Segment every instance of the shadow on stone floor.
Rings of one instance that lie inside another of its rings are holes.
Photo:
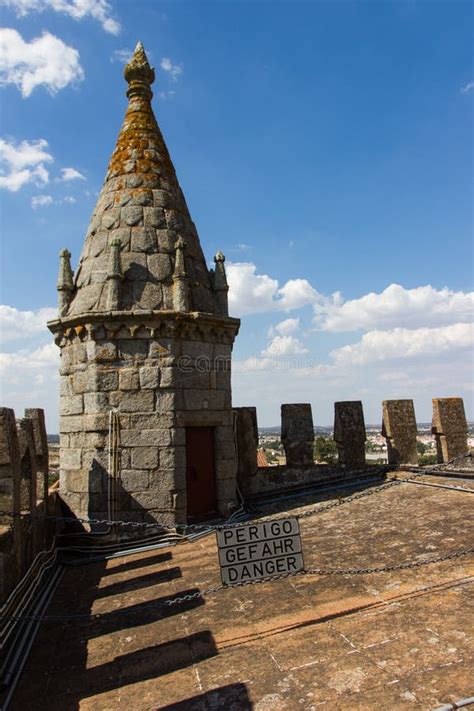
[[[182,577],[181,569],[178,567],[173,567],[166,570],[154,572],[127,580],[120,581],[106,586],[99,589],[95,597],[97,599],[121,594],[139,590],[148,587],[159,585]]]
[[[218,653],[213,636],[208,630],[115,657],[112,661],[86,669],[71,668],[67,675],[67,679],[56,676],[49,683],[47,705],[38,708],[50,709],[54,708],[72,710],[80,708],[80,702],[91,697],[116,690],[126,686],[163,676],[187,667],[214,656]]]
[[[123,573],[138,569],[142,569],[146,566],[154,566],[172,560],[172,552],[164,552],[156,555],[144,558],[140,558],[135,560],[130,560],[118,565],[104,571],[104,577]]]
[[[22,697],[22,693],[18,693],[10,709],[17,711],[31,709],[38,711],[49,711],[56,709],[63,711],[78,711],[82,702],[91,697],[116,690],[129,685],[157,678],[210,658],[218,654],[213,636],[208,630],[118,656],[109,662],[86,669],[85,664],[87,655],[83,655],[80,665],[76,662],[61,674],[51,675],[47,685],[47,695],[32,701],[31,696],[26,704]]]
[[[178,615],[205,604],[204,598],[197,598],[168,607],[162,607],[174,594],[100,613],[94,605],[105,589],[99,587],[105,571],[105,561],[67,569],[47,614],[67,617],[77,613],[77,619],[43,623],[10,707],[10,711],[23,711],[27,709],[77,711],[82,700],[132,684],[171,673],[218,654],[211,632],[204,631],[113,657],[111,661],[90,668],[88,641]],[[110,585],[107,593],[129,592],[142,589],[144,580],[149,585],[182,576],[180,568],[176,567],[169,570],[160,571]],[[149,642],[156,641],[157,628],[153,627],[149,633]],[[163,562],[173,556],[161,554],[152,558]],[[128,566],[129,561],[120,566],[122,570],[137,569],[134,565]],[[198,593],[198,588],[183,590],[182,595]],[[151,558],[141,560],[146,565]],[[101,600],[99,606],[107,601]]]
[[[249,697],[245,684],[237,683],[213,689],[197,696],[192,697],[179,702],[163,706],[152,706],[150,711],[247,711],[252,709],[253,705]]]
[[[123,630],[150,624],[191,610],[205,604],[204,598],[197,598],[181,602],[170,607],[164,607],[168,601],[176,596],[172,594],[125,607],[121,607],[109,612],[105,612],[98,618],[93,618],[88,624],[87,634],[89,638],[99,637]],[[193,595],[200,592],[198,588],[191,588],[180,592],[179,596]]]

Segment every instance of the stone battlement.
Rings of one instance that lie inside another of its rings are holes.
[[[0,602],[7,598],[18,582],[28,570],[33,560],[39,552],[49,547],[59,528],[58,524],[42,517],[59,515],[60,510],[60,500],[56,491],[48,485],[49,466],[47,437],[43,410],[35,408],[26,409],[24,418],[16,419],[14,411],[8,408],[0,408],[0,510],[14,515],[0,515]]]
[[[345,472],[349,474],[356,471],[361,475],[372,472],[375,467],[367,464],[365,454],[366,433],[362,402],[358,401],[335,402],[334,437],[338,453],[338,465],[334,466],[315,464],[313,456],[314,428],[311,405],[307,403],[301,404],[282,404],[281,409],[281,437],[286,456],[286,465],[275,467],[258,467],[257,462],[258,435],[256,407],[234,408],[238,465],[237,472],[238,487],[244,496],[257,496],[272,491],[342,479]],[[386,438],[388,465],[394,467],[405,465],[418,465],[417,428],[413,400],[387,400],[382,402],[382,435]],[[434,398],[432,431],[436,438],[438,463],[445,463],[468,452],[467,435],[467,425],[462,398]]]

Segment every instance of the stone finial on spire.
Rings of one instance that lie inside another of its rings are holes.
[[[73,279],[73,273],[70,260],[71,258],[71,253],[66,249],[62,249],[60,253],[60,265],[57,286],[58,293],[59,315],[60,317],[66,314],[72,299],[72,295],[74,290]]]
[[[175,311],[186,312],[190,310],[189,299],[189,293],[188,276],[186,271],[184,254],[187,246],[185,240],[180,236],[175,245],[175,262],[173,276],[173,306]]]
[[[125,67],[124,72],[124,77],[129,85],[127,92],[127,96],[130,100],[132,97],[139,96],[151,100],[153,94],[150,87],[155,80],[155,71],[150,65],[142,43],[138,42],[132,57]]]
[[[124,277],[121,266],[121,259],[120,255],[121,245],[120,239],[116,238],[113,238],[110,243],[109,263],[107,277],[108,284],[107,301],[107,309],[111,311],[119,309],[120,291],[120,283]]]
[[[228,316],[228,294],[229,288],[227,280],[225,266],[224,267],[225,257],[222,252],[218,251],[214,257],[214,261],[216,266],[214,275],[213,286],[216,293],[220,312],[223,315]]]

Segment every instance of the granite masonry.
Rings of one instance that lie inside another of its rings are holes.
[[[49,455],[44,412],[41,408],[27,408],[25,411],[25,418],[27,418],[32,422],[37,471],[37,501],[47,500],[49,483],[48,479],[49,471]]]
[[[283,404],[281,407],[281,439],[285,452],[287,465],[290,467],[296,467],[312,465],[314,460],[313,452],[314,440],[314,430],[311,405],[307,403],[299,404]]]
[[[334,436],[338,451],[338,461],[340,466],[350,468],[357,468],[365,466],[365,448],[366,434],[362,402],[360,401],[344,401],[335,403]]]
[[[235,436],[238,456],[237,473],[237,481],[242,495],[246,496],[249,492],[249,481],[255,474],[257,470],[257,453],[259,437],[258,436],[257,412],[255,407],[240,407],[234,409]]]
[[[72,511],[83,517],[108,518],[112,513],[122,519],[179,523],[215,513],[228,514],[236,504],[236,456],[234,443],[230,375],[232,345],[239,328],[240,320],[228,316],[225,258],[219,251],[215,257],[215,268],[209,271],[172,163],[151,106],[154,71],[150,66],[141,42],[124,70],[129,105],[90,224],[76,273],[72,271],[68,249],[60,254],[59,293],[59,318],[48,324],[61,351],[60,493]]]
[[[60,526],[57,521],[49,521],[44,518],[45,514],[58,515],[60,503],[55,492],[44,489],[44,466],[48,451],[43,448],[47,442],[43,411],[37,408],[25,410],[25,418],[15,419],[14,410],[7,408],[0,408],[0,509],[14,515],[0,515],[0,603],[5,599],[28,569],[37,553],[50,545]],[[39,480],[42,487],[36,486]]]
[[[438,462],[447,462],[468,452],[467,435],[468,430],[463,401],[462,398],[456,398],[434,398],[432,402],[433,408],[432,431],[435,435],[437,451],[437,458]]]
[[[383,413],[382,434],[386,439],[387,443],[387,457],[389,465],[409,464],[418,465],[417,438],[417,426],[413,401],[409,399],[401,400],[387,400],[382,402]]]

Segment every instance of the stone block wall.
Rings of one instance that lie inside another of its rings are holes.
[[[387,400],[382,402],[383,414],[382,435],[386,438],[387,444],[387,452],[388,464],[396,466],[402,464],[407,464],[418,465],[417,438],[417,426],[414,409],[413,400],[405,399],[403,400]]]
[[[209,327],[198,329],[191,323],[185,327],[169,321],[158,327],[129,323],[100,325],[94,329],[70,332],[61,342],[60,488],[62,496],[73,511],[82,517],[109,518],[109,478],[114,477],[115,500],[113,508],[118,517],[142,521],[158,520],[169,524],[185,522],[187,513],[185,427],[209,426],[214,428],[218,512],[226,515],[236,503],[236,464],[231,403],[230,362],[233,339]],[[111,411],[116,413],[119,430],[118,448],[119,464],[116,472],[109,472],[109,425]]]
[[[281,440],[285,451],[287,466],[293,467],[308,466],[313,464],[314,458],[313,454],[314,438],[314,430],[311,405],[307,403],[302,404],[283,404],[281,407]]]
[[[362,403],[360,401],[335,403],[334,436],[338,447],[339,463],[333,466],[315,464],[313,454],[314,429],[311,404],[282,404],[281,409],[281,424],[282,440],[287,456],[286,465],[261,467],[256,467],[258,440],[257,417],[255,408],[234,408],[237,414],[236,425],[236,436],[239,466],[239,486],[243,494],[250,497],[294,487],[323,483],[330,480],[344,480],[356,469],[362,470],[366,467],[365,456],[365,442],[366,436]]]
[[[20,455],[19,444],[14,410],[7,408],[0,408],[0,510],[8,512],[20,512],[21,490]],[[0,519],[0,559],[3,578],[0,582],[0,595],[6,596],[13,588],[16,582],[22,576],[23,562],[21,539],[22,524],[20,519],[2,515]]]
[[[49,468],[49,454],[44,411],[39,408],[26,408],[24,417],[31,421],[33,428],[34,445],[35,449],[37,470],[37,501],[46,501],[48,497],[49,481],[48,482]]]
[[[286,451],[290,453],[290,463],[278,466],[257,467],[249,466],[240,472],[242,492],[248,497],[259,496],[264,494],[307,485],[341,481],[356,477],[363,478],[372,475],[379,467],[366,463],[365,448],[366,434],[363,409],[361,401],[335,402],[334,439],[338,449],[338,463],[331,466],[308,463],[306,458],[294,463],[294,452],[298,452],[302,442],[308,444],[311,438],[312,417],[310,405],[282,405],[282,438]],[[383,418],[382,433],[387,441],[387,457],[389,466],[418,463],[417,442],[417,428],[413,400],[383,400]],[[437,437],[439,461],[447,461],[468,451],[467,442],[467,427],[462,399],[458,398],[433,399],[433,431]],[[255,462],[258,442],[253,430],[256,424],[256,413],[254,408],[241,408],[246,416],[242,433],[237,438],[239,460]]]
[[[335,403],[334,438],[338,451],[338,462],[340,467],[354,468],[365,467],[365,448],[366,434],[362,402],[358,401],[344,401]]]
[[[468,452],[467,435],[468,428],[462,398],[433,398],[433,408],[432,431],[436,438],[437,456],[437,461],[440,463],[447,462]]]
[[[257,421],[257,412],[255,407],[239,407],[234,409],[234,415],[235,437],[237,448],[237,479],[238,485],[243,496],[247,495],[250,490],[249,480],[256,474],[257,469],[258,428]]]
[[[38,409],[25,411],[26,417],[16,420],[13,409],[0,408],[0,510],[16,514],[12,516],[3,515],[0,519],[0,602],[5,599],[26,572],[37,553],[50,544],[58,526],[41,517],[48,513],[48,505],[51,513],[57,513],[58,502],[55,495],[49,493],[44,498],[44,490],[40,499],[37,494],[37,477],[43,473],[41,468],[47,460],[47,441],[43,411]],[[29,411],[33,417],[28,416]]]

